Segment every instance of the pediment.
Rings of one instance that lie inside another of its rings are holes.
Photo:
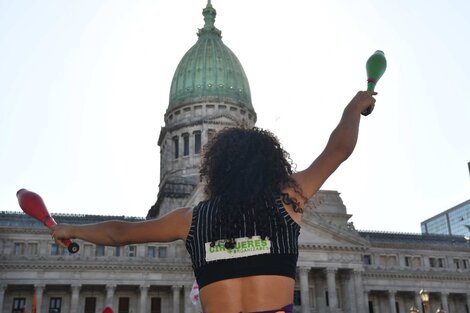
[[[337,248],[341,247],[345,248],[364,247],[369,245],[368,241],[363,238],[349,225],[340,226],[327,221],[318,214],[314,213],[309,214],[309,218],[303,218],[301,222],[301,230],[299,240],[299,245]]]
[[[351,216],[347,211],[337,191],[319,191],[314,197],[309,200],[305,207],[301,223],[301,231],[299,241],[301,245],[311,246],[352,248],[355,247],[364,247],[369,245],[368,241],[361,237],[349,220]]]

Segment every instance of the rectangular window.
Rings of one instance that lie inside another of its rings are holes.
[[[328,291],[329,290],[325,289],[325,302],[327,307],[329,307],[329,296]]]
[[[95,313],[96,311],[96,298],[94,297],[87,297],[85,298],[84,313]]]
[[[120,297],[119,300],[118,309],[118,313],[129,313],[129,298],[127,297]]]
[[[174,156],[174,159],[178,159],[179,155],[179,138],[175,136],[176,137],[173,137]]]
[[[443,268],[444,266],[444,259],[443,258],[439,258],[438,261],[438,266],[439,268]]]
[[[365,255],[364,254],[363,259],[364,264],[369,265],[371,265],[372,264],[371,255]]]
[[[453,260],[454,264],[454,265],[456,269],[460,269],[460,260],[459,259],[455,259]]]
[[[148,246],[147,249],[147,257],[151,258],[155,258],[156,256],[156,247],[152,246]]]
[[[405,266],[407,267],[411,267],[411,257],[407,256],[406,255],[404,259],[405,261]]]
[[[167,247],[159,247],[158,250],[158,257],[161,258],[166,258],[167,256]]]
[[[469,265],[468,260],[464,259],[462,263],[463,263],[463,267],[464,269],[468,269],[469,267]]]
[[[95,254],[97,257],[101,257],[105,255],[105,247],[101,245],[97,245],[96,248]]]
[[[115,251],[114,256],[119,257],[121,254],[121,247],[115,247]]]
[[[61,311],[61,298],[59,297],[60,298],[52,297],[54,298],[50,298],[49,313],[60,313]]]
[[[188,156],[189,154],[189,134],[186,133],[182,135],[183,137],[183,156]]]
[[[24,311],[25,307],[26,299],[24,298],[14,298],[13,301],[12,313],[21,313]]]
[[[392,256],[388,256],[387,265],[390,266],[396,266],[397,264],[397,257],[394,255],[390,255]]]
[[[85,257],[91,257],[92,255],[92,251],[93,245],[89,244],[85,244],[83,245],[83,249],[84,253],[83,251]]]
[[[382,266],[386,266],[387,264],[387,256],[383,255],[381,255],[380,258],[380,263],[378,263]]]
[[[412,260],[412,264],[413,268],[421,268],[422,264],[422,262],[421,257],[413,257]]]
[[[36,243],[28,243],[27,253],[30,255],[37,255],[38,253],[38,244]]]
[[[161,298],[157,297],[152,297],[151,300],[151,304],[150,313],[162,313],[161,304]]]
[[[195,151],[194,152],[195,154],[199,154],[201,150],[201,133],[202,132],[198,131],[194,133],[195,146],[194,147]]]
[[[60,250],[58,245],[54,243],[55,244],[51,244],[51,255],[60,255]]]
[[[128,246],[128,255],[126,256],[131,257],[136,257],[136,248],[138,248],[134,245],[130,245],[132,246]]]
[[[16,242],[18,243],[14,243],[14,255],[24,255],[24,243],[20,243]]]
[[[430,267],[436,267],[436,259],[434,258],[429,258],[429,261]]]

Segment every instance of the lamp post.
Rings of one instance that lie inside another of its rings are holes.
[[[421,300],[423,307],[424,312],[422,313],[430,313],[429,300],[429,294],[426,290],[422,289],[421,289],[419,293],[420,295]]]

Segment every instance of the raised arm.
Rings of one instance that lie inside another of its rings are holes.
[[[56,242],[62,246],[61,239],[76,238],[91,242],[99,245],[118,246],[136,243],[155,242],[168,242],[180,239],[185,240],[188,233],[192,217],[192,209],[186,208],[181,208],[173,211],[158,219],[154,219],[140,222],[130,222],[114,220],[99,223],[79,225],[65,224],[59,224],[52,228],[51,233]]]
[[[361,116],[361,112],[371,105],[375,105],[375,98],[372,96],[377,93],[368,91],[359,91],[345,108],[340,121],[336,128],[332,131],[327,144],[322,152],[307,169],[293,174],[292,176],[302,190],[303,197],[308,199],[316,193],[327,179],[339,166],[339,165],[349,157],[355,148],[358,136],[359,127]],[[292,194],[292,189],[288,192]]]

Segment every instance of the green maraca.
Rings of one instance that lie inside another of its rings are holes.
[[[371,56],[370,56],[366,63],[366,70],[368,79],[367,80],[368,84],[367,85],[367,91],[374,91],[376,85],[379,79],[381,78],[385,71],[387,66],[387,62],[383,51],[378,50]],[[362,112],[362,115],[366,116],[370,114],[375,106],[372,105]]]

